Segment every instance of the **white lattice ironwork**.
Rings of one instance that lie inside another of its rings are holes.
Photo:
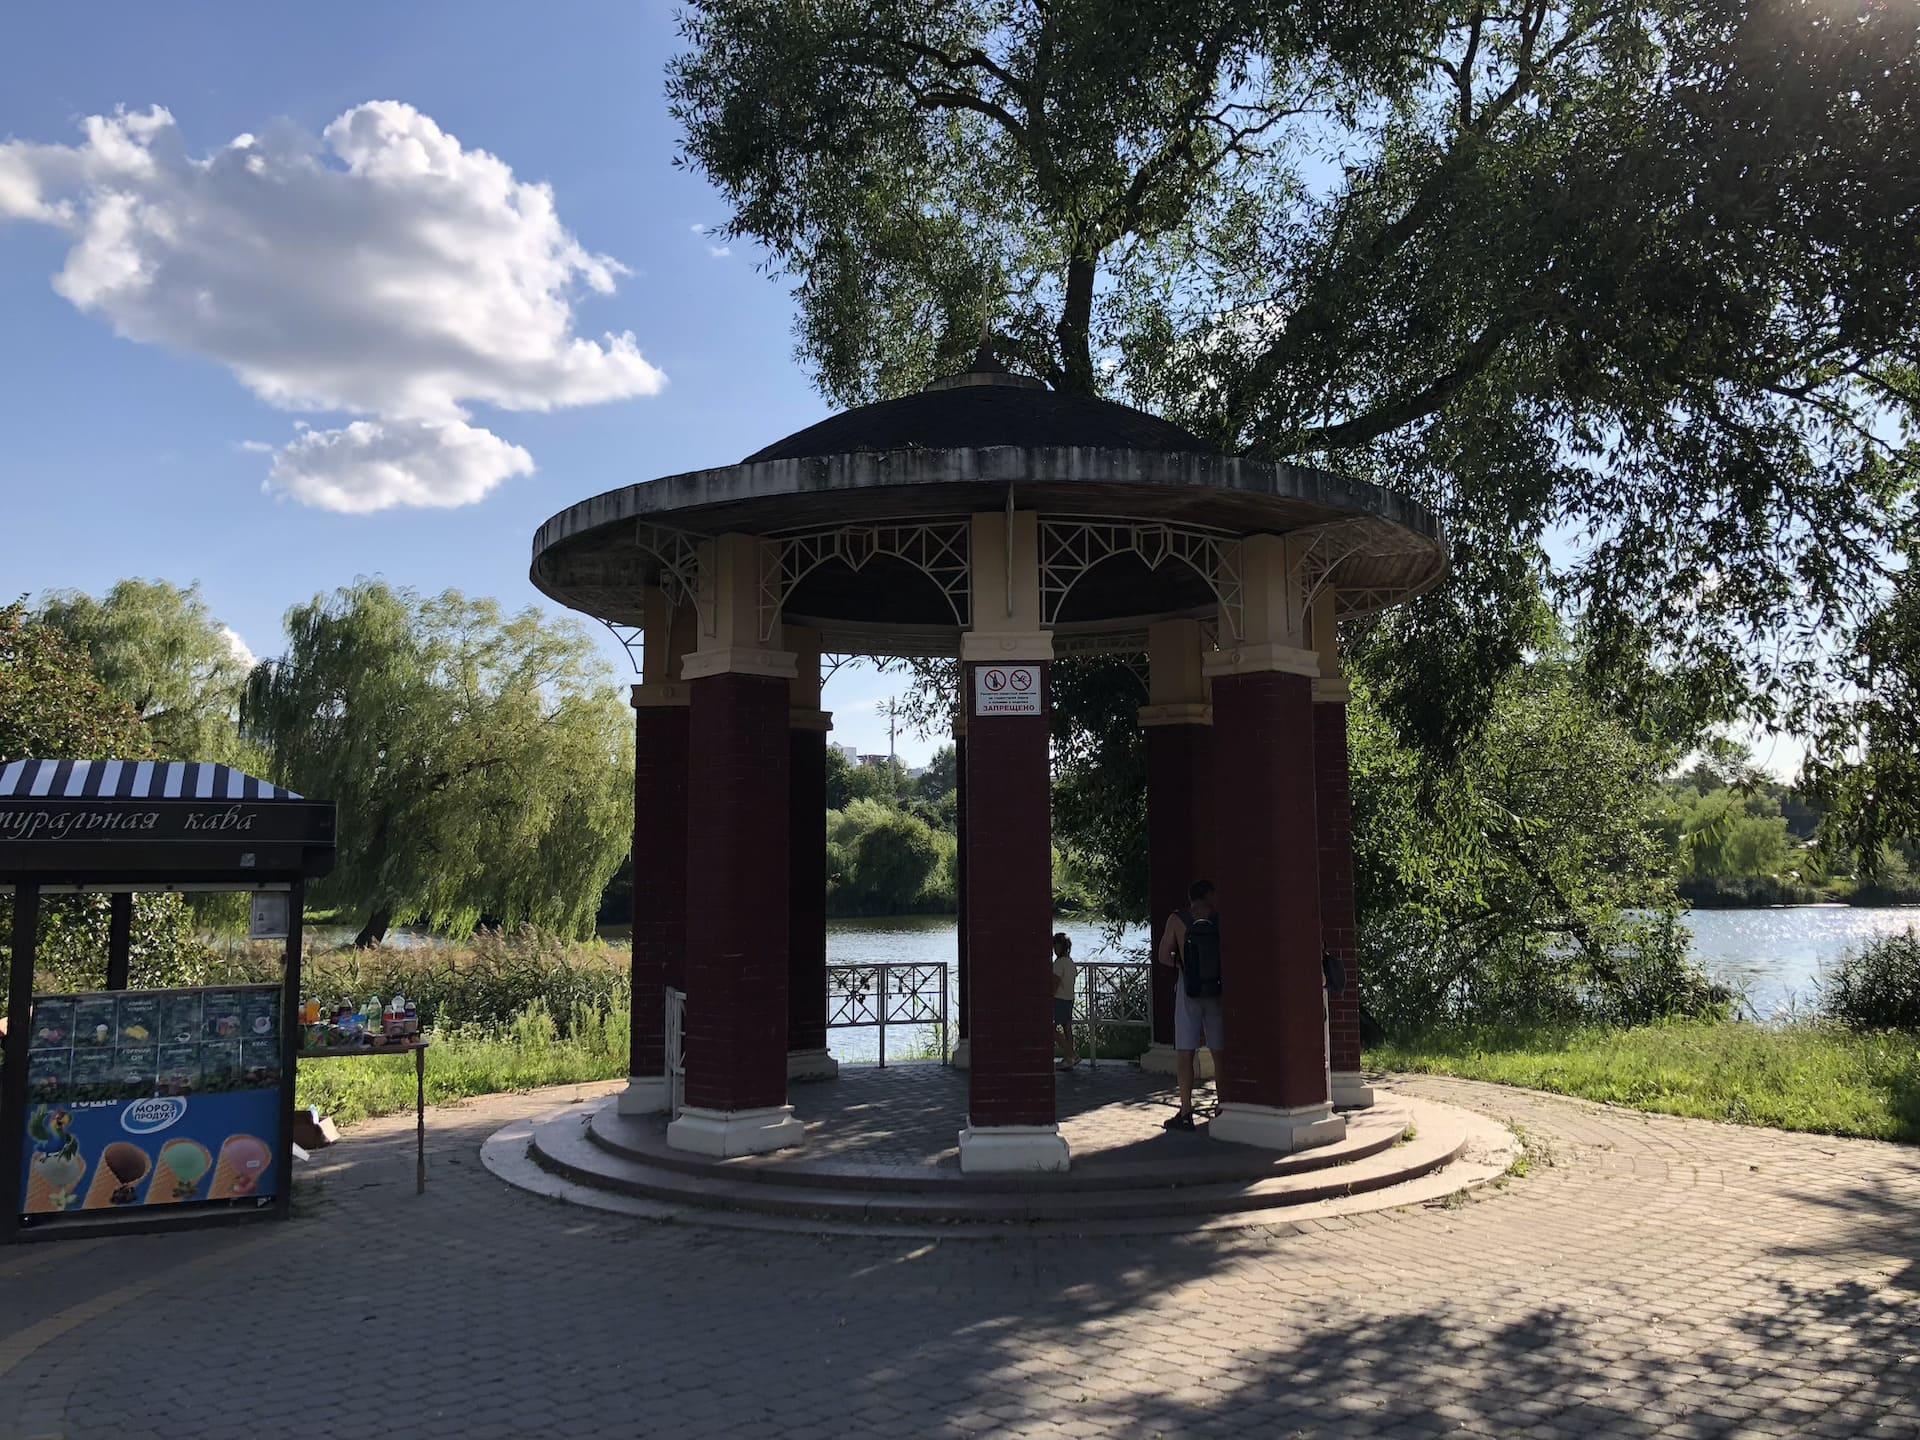
[[[1074,586],[1097,565],[1116,556],[1134,554],[1152,571],[1173,560],[1187,565],[1207,583],[1236,638],[1242,631],[1242,590],[1236,538],[1226,532],[1188,525],[1133,520],[1042,516],[1039,521],[1041,616],[1043,625],[1053,626]]]
[[[602,618],[600,622],[623,648],[636,675],[644,675],[644,627],[621,623]]]
[[[936,585],[947,602],[956,626],[964,630],[970,625],[970,521],[965,518],[880,522],[807,529],[770,537],[763,549],[759,591],[760,639],[769,641],[788,597],[806,576],[822,565],[836,560],[858,573],[874,556],[889,556],[915,567]]]
[[[889,1026],[933,1026],[939,1030],[941,1059],[944,1064],[948,1053],[947,964],[887,962],[855,965],[828,966],[827,1028],[876,1028],[879,1034],[879,1065],[886,1065],[886,1034]]]
[[[636,525],[636,547],[653,559],[658,568],[660,587],[669,606],[676,609],[684,605],[699,613],[701,596],[701,564],[700,543],[697,537],[668,527],[641,522]]]
[[[1395,584],[1351,587],[1338,583],[1342,565],[1359,556],[1378,560],[1403,555],[1404,548],[1398,527],[1372,517],[1361,516],[1294,531],[1288,538],[1300,569],[1303,604],[1310,605],[1324,588],[1334,584],[1337,614],[1360,613],[1407,598],[1408,586]]]

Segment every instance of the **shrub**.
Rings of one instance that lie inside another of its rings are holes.
[[[917,816],[860,798],[828,816],[829,913],[869,915],[896,914],[943,908],[943,862],[952,845]]]
[[[105,985],[111,901],[106,894],[46,895],[41,907],[35,970],[35,991],[41,994],[99,990]],[[196,933],[193,916],[187,902],[177,894],[135,894],[129,952],[129,985],[137,989],[194,985],[239,977],[220,975],[204,978],[214,961],[214,952]],[[12,917],[11,894],[0,899],[0,985],[5,983],[10,972]]]
[[[1920,1029],[1920,935],[1911,925],[1902,933],[1884,935],[1845,952],[1829,971],[1821,987],[1822,1008],[1830,1016],[1856,1029]]]

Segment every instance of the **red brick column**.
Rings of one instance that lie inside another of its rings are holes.
[[[1190,884],[1197,878],[1213,878],[1213,740],[1211,726],[1198,723],[1171,723],[1146,726],[1149,888],[1149,924],[1154,956],[1158,954],[1168,916],[1187,905]],[[1169,1048],[1174,1044],[1173,1011],[1177,971],[1156,963],[1151,967],[1152,1044]]]
[[[1217,836],[1216,877],[1221,905],[1226,1057],[1220,1087],[1223,1111],[1210,1127],[1216,1137],[1292,1150],[1333,1141],[1344,1133],[1344,1123],[1330,1115],[1325,1049],[1311,680],[1305,674],[1265,670],[1215,675],[1213,685]]]
[[[1318,821],[1322,948],[1339,959],[1346,982],[1341,994],[1329,996],[1329,1056],[1334,1102],[1347,1108],[1370,1105],[1373,1097],[1361,1078],[1362,1052],[1360,1032],[1347,707],[1343,700],[1316,699],[1314,706],[1316,805]]]
[[[619,1105],[623,1113],[648,1113],[666,1109],[664,1038],[664,987],[684,985],[687,808],[688,710],[683,704],[639,704],[639,687],[635,687],[635,802],[632,850],[632,986],[630,1084]]]
[[[958,1013],[955,1019],[958,1041],[954,1054],[955,1064],[966,1069],[970,1064],[968,935],[967,794],[968,752],[964,726],[956,728],[954,738],[956,773],[956,893],[957,915],[956,966],[956,1000]]]
[[[801,1128],[786,1105],[788,1008],[790,732],[787,678],[725,671],[691,679],[688,748],[686,1110],[668,1129],[670,1143],[707,1153],[735,1154],[799,1143]]]
[[[788,1017],[787,1040],[789,1078],[825,1078],[837,1073],[837,1066],[827,1054],[826,838],[825,833],[827,735],[824,716],[815,710],[790,716],[789,745],[789,856]]]
[[[969,1129],[962,1136],[962,1168],[1064,1168],[1067,1149],[1056,1133],[1048,939],[1052,929],[1048,665],[1021,660],[1039,670],[1042,711],[1039,715],[981,715],[974,707],[967,720],[966,916],[970,1014]],[[963,667],[964,693],[971,708],[980,673],[996,667],[971,662]],[[1002,1153],[1054,1157],[1058,1163],[1001,1162]],[[1011,1134],[982,1135],[1011,1127]]]

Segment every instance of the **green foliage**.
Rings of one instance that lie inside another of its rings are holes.
[[[29,758],[83,759],[148,758],[154,754],[151,738],[132,708],[100,682],[85,653],[57,630],[32,618],[22,602],[0,607],[0,762]]]
[[[1920,1037],[1899,1033],[1857,1034],[1835,1025],[1815,1023],[1780,1027],[1692,1021],[1656,1024],[1624,1029],[1577,1025],[1507,1025],[1427,1027],[1367,1052],[1367,1064],[1545,1089],[1636,1109],[1795,1130],[1883,1139],[1920,1140]]]
[[[1318,462],[1413,493],[1445,510],[1454,551],[1450,578],[1391,622],[1399,673],[1376,694],[1401,736],[1449,768],[1471,744],[1494,691],[1528,653],[1526,597],[1539,580],[1580,627],[1583,682],[1645,742],[1681,749],[1706,726],[1742,717],[1818,733],[1819,775],[1864,833],[1863,853],[1920,829],[1913,583],[1898,565],[1915,515],[1920,378],[1920,36],[1907,5],[1842,5],[1830,0],[1534,0],[1497,10],[1398,0],[1351,3],[1118,3],[694,0],[668,86],[687,158],[728,197],[731,233],[759,240],[797,293],[799,350],[828,394],[845,403],[904,393],[963,362],[985,323],[993,353],[1076,394],[1108,390],[1169,415],[1230,452]],[[1549,526],[1589,538],[1570,554],[1543,545]]]
[[[42,898],[35,969],[37,993],[62,993],[102,989],[106,979],[110,902],[106,894],[46,896]],[[129,946],[129,985],[133,988],[163,988],[201,983],[214,954],[199,935],[193,913],[178,894],[136,894]],[[0,898],[0,940],[8,943],[0,951],[0,985],[10,972],[12,901],[10,892]]]
[[[98,680],[85,653],[55,627],[34,620],[20,603],[0,608],[0,762],[20,758],[61,759],[150,758],[154,753],[151,736],[131,707]],[[105,895],[45,897],[41,906],[36,988],[43,993],[96,988],[104,983],[109,901]],[[178,983],[172,978],[201,959],[205,950],[195,936],[188,909],[177,895],[136,896],[130,958],[133,983],[155,985]],[[0,894],[1,981],[10,970],[13,901],[10,889]]]
[[[576,935],[589,933],[603,887],[629,849],[632,818],[632,736],[629,716],[583,631],[571,621],[550,622],[531,610],[505,620],[494,603],[449,592],[429,600],[370,580],[289,611],[287,659],[255,670],[242,708],[246,731],[270,750],[276,779],[339,805],[338,868],[314,889],[315,903],[359,907],[363,943],[376,943],[395,919],[415,917],[458,935],[484,917],[508,926],[529,923]]]
[[[1920,933],[1910,926],[1902,933],[1879,936],[1845,952],[1827,973],[1821,987],[1821,1008],[1827,1015],[1859,1030],[1895,1028],[1920,1032]]]
[[[828,841],[829,913],[837,915],[880,915],[953,909],[953,836],[939,833],[917,816],[864,797],[827,816]]]
[[[534,1089],[542,1086],[612,1080],[626,1075],[630,1057],[630,1012],[624,1002],[602,1008],[580,1005],[558,1011],[537,999],[502,1023],[466,1024],[435,1029],[427,1069],[426,1092],[428,1104],[446,1104],[481,1095]],[[411,1111],[415,1102],[415,1074],[412,1059],[402,1056],[301,1061],[296,1078],[297,1104],[316,1108],[344,1124],[370,1117]]]
[[[102,600],[74,591],[53,591],[42,604],[40,619],[90,656],[93,669],[110,692],[127,703],[146,725],[160,757],[248,765],[255,759],[240,742],[234,720],[250,666],[229,632],[209,611],[195,585],[183,590],[165,582],[130,579],[117,582]]]
[[[1708,1013],[1726,1001],[1686,959],[1687,932],[1677,923],[1668,852],[1656,824],[1661,757],[1584,697],[1567,663],[1543,657],[1499,684],[1481,735],[1444,771],[1398,740],[1359,676],[1350,713],[1357,901],[1361,923],[1363,1003],[1391,1034],[1442,1021],[1603,1019],[1632,1024],[1667,1015]]]
[[[1106,919],[1140,922],[1147,918],[1146,743],[1137,716],[1145,696],[1130,657],[1086,656],[1056,660],[1049,676],[1054,699],[1052,807],[1056,837],[1071,858],[1064,875],[1056,864],[1056,893],[1076,899]]]
[[[623,1009],[630,994],[630,955],[624,950],[524,926],[511,931],[478,929],[467,945],[417,949],[351,947],[317,953],[304,964],[303,990],[328,1005],[347,998],[357,1005],[370,996],[402,994],[417,1004],[424,1025],[500,1025],[538,1001],[563,1020],[579,1009]]]
[[[1688,799],[1676,798],[1667,824],[1676,836],[1676,872],[1679,880],[1716,880],[1750,876],[1779,877],[1790,867],[1793,847],[1777,802],[1761,791],[1743,793],[1722,789]]]
[[[945,744],[935,751],[923,773],[911,783],[916,798],[936,805],[947,796],[955,791],[957,783],[957,753],[954,744]]]

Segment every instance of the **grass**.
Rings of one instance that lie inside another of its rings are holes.
[[[426,1095],[429,1104],[442,1104],[488,1094],[527,1090],[547,1085],[616,1079],[628,1073],[629,1030],[627,1013],[576,1004],[563,1027],[541,1002],[533,1002],[506,1025],[451,1025],[434,1030],[426,1066]],[[302,1060],[297,1071],[297,1104],[316,1108],[342,1124],[412,1109],[415,1102],[415,1064],[411,1056],[376,1056],[361,1058]]]
[[[1482,1027],[1446,1029],[1400,1038],[1368,1051],[1367,1062],[1386,1069],[1440,1074],[1541,1089],[1642,1110],[1809,1132],[1920,1142],[1920,1034],[1893,1031],[1862,1033],[1818,1022],[1770,1027],[1741,1022],[1686,1021],[1620,1029],[1597,1027]]]

